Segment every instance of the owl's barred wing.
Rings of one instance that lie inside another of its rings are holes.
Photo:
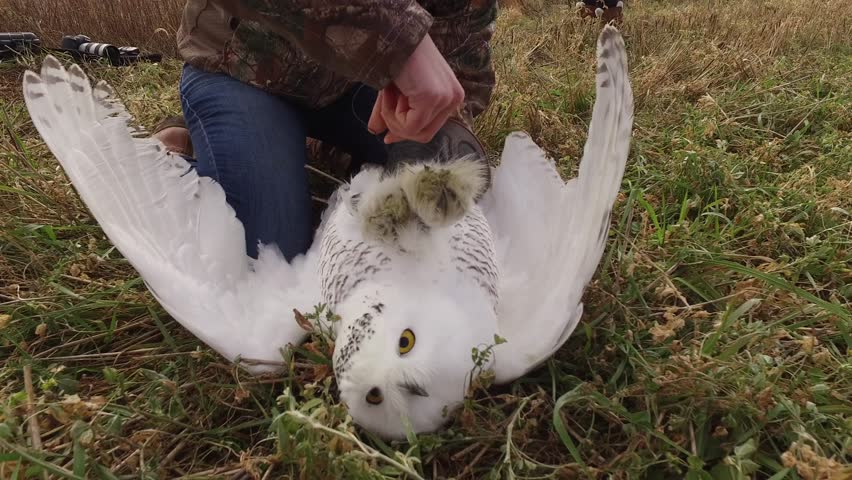
[[[555,352],[574,331],[582,312],[581,295],[597,268],[606,244],[612,208],[620,187],[629,150],[633,116],[633,98],[628,76],[626,54],[623,39],[614,27],[606,26],[599,37],[596,84],[597,96],[578,177],[564,184],[552,164],[528,136],[516,133],[507,137],[501,163],[495,173],[493,185],[482,205],[496,238],[501,279],[499,321],[501,335],[509,341],[495,349],[497,381],[510,381],[537,366]]]
[[[76,64],[66,71],[56,58],[48,56],[44,61],[40,75],[27,71],[22,84],[26,103],[35,126],[108,238],[139,273],[157,300],[178,322],[231,362],[240,357],[280,363],[280,349],[300,342],[306,334],[294,321],[292,309],[309,309],[320,299],[314,250],[288,264],[276,247],[263,247],[257,262],[246,255],[244,229],[227,203],[223,189],[211,179],[198,176],[182,158],[166,154],[158,140],[143,137],[129,127],[130,116],[103,81],[93,88],[84,72]],[[255,372],[274,369],[263,364],[247,367]]]

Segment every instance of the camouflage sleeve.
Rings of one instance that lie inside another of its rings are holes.
[[[461,118],[471,126],[474,119],[485,110],[490,102],[496,81],[490,45],[495,29],[498,11],[497,0],[471,0],[463,14],[448,16],[436,16],[430,31],[431,37],[455,73],[465,92],[465,103],[460,114]]]
[[[232,14],[239,18],[258,22],[265,28],[282,36],[301,49],[318,63],[343,76],[366,84],[378,90],[384,88],[396,76],[432,25],[433,17],[414,0],[216,0]]]

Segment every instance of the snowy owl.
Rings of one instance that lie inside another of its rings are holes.
[[[218,183],[194,173],[183,158],[166,153],[161,144],[129,126],[131,118],[103,81],[94,86],[76,64],[66,70],[54,57],[45,57],[40,74],[27,71],[23,80],[25,101],[35,126],[108,238],[138,272],[155,298],[174,319],[225,358],[260,360],[247,368],[256,373],[280,368],[283,350],[304,340],[308,333],[293,320],[293,309],[305,311],[324,303],[340,318],[331,325],[335,339],[333,366],[341,397],[356,424],[387,438],[403,438],[409,429],[416,433],[433,431],[444,425],[450,412],[460,405],[476,372],[492,371],[498,383],[510,382],[547,360],[572,334],[582,314],[581,297],[602,256],[608,234],[611,211],[621,184],[631,138],[633,107],[624,43],[616,28],[607,25],[599,36],[597,48],[596,100],[578,177],[564,183],[550,159],[522,132],[507,136],[499,167],[487,170],[464,158],[441,164],[414,164],[393,173],[366,168],[333,195],[310,250],[289,262],[271,245],[262,246],[256,261],[247,256],[243,230]],[[475,367],[472,351],[493,346],[486,362]],[[494,347],[495,335],[506,341]]]

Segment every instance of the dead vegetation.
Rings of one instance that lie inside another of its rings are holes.
[[[85,34],[94,41],[122,46],[136,46],[147,51],[172,55],[176,54],[175,35],[179,26],[185,0],[3,0],[0,4],[0,27],[7,32],[26,31],[36,33],[46,47],[58,48],[63,35]]]

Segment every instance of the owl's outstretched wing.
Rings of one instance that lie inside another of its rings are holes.
[[[578,177],[565,183],[540,148],[527,135],[516,133],[507,138],[500,165],[496,169],[492,188],[481,203],[496,238],[501,281],[500,290],[499,323],[500,334],[509,341],[495,348],[497,380],[503,382],[516,378],[542,363],[563,344],[574,330],[582,314],[581,295],[597,268],[606,244],[612,208],[620,187],[629,150],[633,116],[633,97],[628,75],[626,53],[622,37],[614,27],[606,26],[600,34],[597,51],[596,101]]]
[[[226,201],[224,190],[210,178],[199,177],[183,158],[167,154],[160,142],[133,131],[129,125],[131,118],[103,81],[93,88],[84,72],[75,65],[66,70],[55,57],[47,56],[38,75],[28,70],[23,79],[24,99],[35,126],[67,174],[78,193],[112,243],[135,268],[160,304],[183,326],[231,362],[239,357],[281,363],[281,348],[301,342],[307,334],[295,322],[292,309],[310,309],[320,299],[314,249],[288,263],[275,247],[264,246],[256,262],[246,255],[243,227]],[[254,372],[274,370],[275,366],[256,364],[247,368]]]

